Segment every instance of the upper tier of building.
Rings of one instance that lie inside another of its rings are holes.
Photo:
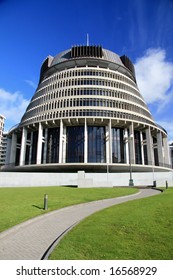
[[[99,64],[100,67],[107,68],[114,70],[118,69],[120,72],[125,73],[135,81],[136,81],[135,70],[132,62],[126,55],[120,56],[113,52],[109,50],[105,49],[100,46],[75,46],[70,49],[64,51],[60,53],[53,57],[49,55],[44,61],[41,68],[40,81],[49,75],[57,69],[61,69],[65,65],[67,69],[73,67],[78,66],[78,67],[87,65],[90,66],[96,66]],[[87,64],[86,62],[87,59]]]

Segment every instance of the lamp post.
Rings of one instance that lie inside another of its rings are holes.
[[[133,135],[132,133],[129,137],[127,132],[127,130],[124,135],[124,139],[126,142],[127,143],[128,143],[129,161],[129,174],[130,172],[129,185],[130,187],[134,186],[134,184],[132,176],[132,167],[131,156],[131,152],[130,145],[131,147],[131,142],[133,139]]]

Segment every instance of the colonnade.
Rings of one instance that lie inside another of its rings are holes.
[[[11,138],[8,139],[8,146],[9,150],[8,157],[6,160],[6,164],[12,164],[22,166],[26,164],[26,152],[28,158],[27,165],[33,164],[32,157],[33,149],[35,149],[35,160],[34,164],[38,165],[47,163],[47,151],[48,147],[47,143],[48,139],[48,129],[54,126],[46,126],[46,124],[40,122],[37,127],[38,133],[36,141],[37,142],[33,142],[33,137],[34,131],[27,127],[26,126],[22,127],[21,134],[20,133],[21,140],[18,142],[16,130],[11,133]],[[168,147],[167,136],[159,128],[147,126],[140,131],[140,140],[139,147],[141,155],[141,160],[140,164],[145,165],[156,165],[165,167],[169,167],[170,163],[169,151]],[[123,134],[128,136],[124,138],[124,145],[125,155],[124,164],[137,164],[135,156],[135,139],[134,137],[135,125],[132,121],[128,127],[124,126]],[[59,128],[59,147],[57,164],[66,164],[66,125],[61,118]],[[114,164],[112,157],[112,121],[110,118],[105,126],[105,146],[106,152],[105,163],[110,164]],[[86,117],[83,124],[84,128],[84,163],[87,164],[88,162],[88,128],[89,124]],[[17,151],[18,149],[18,160],[17,164],[16,163]],[[153,141],[153,130],[155,137],[155,141]],[[30,136],[28,140],[28,133],[30,133]],[[147,161],[146,158],[146,153],[147,155]],[[27,151],[27,146],[29,148]]]

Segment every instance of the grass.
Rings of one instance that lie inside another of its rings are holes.
[[[101,199],[108,198],[130,194],[136,192],[136,189],[128,188],[94,188],[82,189],[66,187],[30,187],[26,188],[0,188],[0,232],[1,232],[17,224],[27,220],[38,215],[57,209],[67,206]],[[48,211],[43,211],[43,202],[44,194],[48,194]]]
[[[49,259],[69,259],[95,260],[100,259],[106,260],[117,259],[128,259],[137,260],[144,259],[155,260],[153,259],[164,260],[173,259],[173,189],[172,187],[159,195],[152,197],[128,202],[105,209],[87,218],[74,228],[62,239],[50,256]]]

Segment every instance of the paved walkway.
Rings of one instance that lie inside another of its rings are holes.
[[[51,245],[58,241],[63,234],[64,234],[72,227],[77,223],[86,217],[100,210],[108,207],[114,205],[122,203],[128,201],[146,197],[158,194],[161,192],[155,190],[149,189],[141,189],[139,193],[127,196],[115,198],[108,199],[76,205],[60,209],[29,220],[1,233],[0,236],[0,260],[37,260],[42,259],[46,257],[46,252],[48,252]]]

